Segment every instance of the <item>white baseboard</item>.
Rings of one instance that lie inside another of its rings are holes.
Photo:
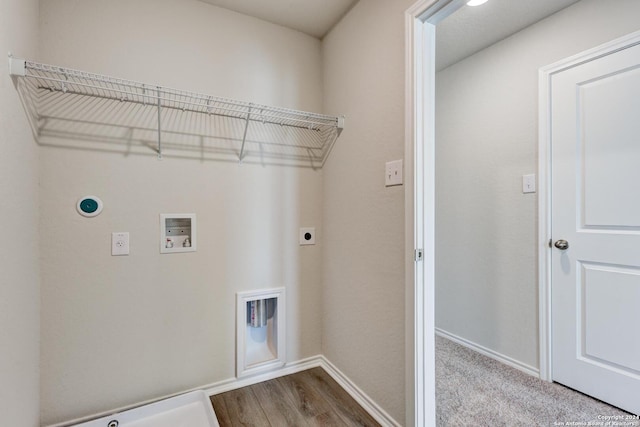
[[[435,328],[436,335],[443,337],[463,346],[491,358],[528,374],[539,378],[540,374],[539,369],[490,349],[463,338],[450,333],[439,328]]]
[[[323,356],[317,355],[299,361],[287,363],[281,368],[264,373],[239,379],[234,377],[215,383],[209,385],[202,388],[209,396],[222,393],[273,379],[292,374],[323,365]]]
[[[334,365],[323,356],[321,356],[323,363],[321,367],[353,398],[379,423],[384,427],[401,427],[401,424],[395,420],[365,393]]]
[[[204,391],[211,396],[284,376],[292,374],[316,367],[321,367],[359,404],[378,422],[384,427],[401,427],[401,424],[396,421],[334,365],[322,355],[318,355],[303,360],[286,364],[283,368],[274,370],[270,372],[246,378],[239,379],[233,378],[208,386]]]
[[[358,387],[343,373],[322,355],[317,355],[299,361],[287,363],[281,368],[268,372],[240,379],[234,377],[204,386],[165,396],[161,398],[138,403],[65,422],[51,425],[47,427],[67,427],[111,414],[121,412],[191,391],[202,390],[210,396],[233,390],[317,367],[321,367],[352,397],[377,421],[384,427],[402,427],[399,423],[395,420]]]
[[[210,384],[201,386],[158,398],[145,401],[82,417],[60,423],[51,424],[46,427],[69,427],[81,423],[89,421],[109,415],[122,412],[162,400],[174,397],[181,394],[199,390],[205,391],[209,396],[232,390],[298,372],[323,365],[323,357],[318,355],[298,361],[286,364],[282,368],[269,372],[246,378],[238,379],[234,377]]]

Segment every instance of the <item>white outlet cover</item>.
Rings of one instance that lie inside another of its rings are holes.
[[[116,256],[129,255],[130,248],[129,241],[129,232],[112,232],[112,248],[111,255]]]
[[[315,238],[316,236],[314,227],[303,227],[305,228],[300,228],[299,239],[299,244],[302,245],[315,245]]]

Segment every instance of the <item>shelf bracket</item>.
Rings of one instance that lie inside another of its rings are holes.
[[[26,76],[26,60],[22,59],[15,58],[10,53],[9,58],[9,69],[10,75],[23,77]]]
[[[340,134],[344,128],[345,124],[345,116],[343,115],[337,117],[337,131],[339,136]]]
[[[239,160],[241,163],[244,157],[244,152],[249,123],[250,121],[252,105],[249,105],[245,124],[242,143],[241,147],[241,151],[239,156]]]
[[[161,132],[161,87],[157,86],[157,108],[158,122],[157,126],[158,134],[158,159],[160,160],[162,159],[162,155]]]

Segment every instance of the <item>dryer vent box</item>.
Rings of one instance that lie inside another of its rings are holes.
[[[160,214],[160,253],[167,253],[192,252],[196,251],[196,214]]]
[[[236,374],[238,378],[265,372],[283,367],[286,362],[286,352],[285,333],[286,327],[285,306],[285,288],[273,288],[271,289],[237,292],[236,363]]]

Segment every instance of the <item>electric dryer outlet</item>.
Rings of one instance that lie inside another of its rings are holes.
[[[315,245],[315,241],[316,237],[315,228],[313,227],[302,227],[304,228],[300,228],[299,239],[299,244],[302,245]]]

